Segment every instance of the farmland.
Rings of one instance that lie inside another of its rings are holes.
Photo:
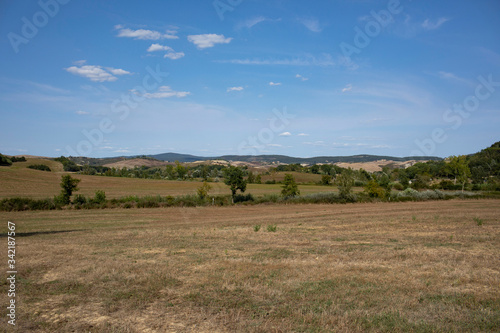
[[[497,331],[500,320],[500,209],[497,200],[453,200],[442,202],[423,202],[338,205],[271,205],[219,207],[92,210],[88,211],[0,212],[0,219],[15,221],[17,226],[18,298],[18,331],[61,332],[79,331],[102,332],[292,332],[354,332],[358,331],[399,332]],[[268,225],[276,226],[276,232],[268,231]],[[5,236],[5,222],[0,230]],[[3,305],[7,294],[2,293]]]

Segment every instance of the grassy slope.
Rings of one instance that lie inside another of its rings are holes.
[[[397,203],[342,205],[307,205],[187,208],[0,213],[0,221],[14,220],[17,224],[18,300],[23,300],[18,305],[20,331],[61,332],[77,331],[116,332],[174,331],[179,332],[362,332],[442,332],[459,331],[478,332],[497,331],[500,320],[500,207],[495,199],[442,202]],[[265,232],[267,224],[277,224],[277,233]],[[264,225],[259,232],[252,231],[255,224]],[[5,291],[0,297],[2,304],[6,304],[7,297]],[[479,227],[473,217],[481,218],[484,223]],[[0,232],[6,233],[6,223],[1,223]],[[0,268],[6,272],[6,259]],[[5,306],[0,314],[5,318]]]

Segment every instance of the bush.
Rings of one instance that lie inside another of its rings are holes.
[[[87,203],[87,198],[84,196],[80,194],[76,195],[73,201],[73,203],[79,205],[83,205]]]
[[[14,156],[10,158],[13,163],[18,162],[26,162],[26,158],[24,156],[18,157],[16,157]]]
[[[9,158],[1,154],[0,155],[0,166],[11,166],[12,164],[12,160]]]
[[[257,232],[261,229],[261,225],[255,225],[253,228],[255,232]]]
[[[276,184],[276,180],[268,180],[264,183],[267,184]]]
[[[277,228],[277,225],[268,225],[267,227],[267,231],[270,232],[276,232]]]
[[[243,195],[241,194],[237,194],[239,195],[235,195],[234,199],[234,203],[243,202],[254,201],[254,198],[252,194]]]
[[[394,189],[399,191],[403,191],[404,190],[404,186],[400,183],[395,183],[393,186]]]
[[[366,185],[364,190],[370,197],[375,198],[383,198],[385,197],[385,193],[384,189],[380,186],[378,184],[375,180],[370,180]]]
[[[50,172],[52,170],[47,165],[41,164],[31,164],[33,165],[29,165],[28,168],[42,171],[46,171]]]
[[[102,204],[106,202],[106,197],[105,192],[101,190],[97,190],[94,197],[93,202],[97,204]]]

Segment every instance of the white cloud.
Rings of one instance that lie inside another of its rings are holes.
[[[323,141],[316,141],[314,142],[303,142],[304,145],[321,146],[326,146],[325,142]]]
[[[303,133],[299,133],[298,136],[309,136],[309,134]]]
[[[322,28],[321,28],[318,20],[313,18],[302,18],[298,21],[302,24],[309,30],[317,33],[322,31]]]
[[[180,59],[186,55],[182,52],[175,52],[171,47],[162,45],[160,44],[154,43],[149,47],[147,51],[149,52],[166,51],[168,52],[164,55],[164,58],[168,58],[174,60]]]
[[[147,52],[165,51],[173,51],[173,49],[171,47],[162,45],[157,43],[154,43],[148,48]]]
[[[422,23],[422,28],[426,29],[427,30],[433,30],[437,29],[443,24],[450,20],[451,19],[447,18],[441,17],[443,18],[439,18],[437,21],[433,22],[431,20],[427,19]]]
[[[142,95],[144,97],[150,99],[157,99],[174,97],[181,98],[188,96],[191,92],[182,92],[174,91],[168,86],[163,86],[159,87],[158,91],[153,93],[146,93]],[[135,94],[139,94],[139,92],[135,90],[132,90]]]
[[[217,44],[226,44],[230,43],[233,38],[227,38],[223,35],[211,34],[201,34],[199,35],[190,35],[187,37],[188,41],[196,45],[198,49],[203,49],[213,47]]]
[[[272,147],[282,147],[282,145],[280,144],[267,144],[267,146]]]
[[[342,93],[348,92],[352,90],[352,86],[353,85],[349,84],[347,86],[342,89]]]
[[[182,52],[170,52],[166,54],[165,53],[164,58],[168,58],[174,60],[180,59],[181,58],[185,56],[186,55]]]
[[[86,62],[86,60],[77,60],[79,61],[74,61],[73,64],[77,66],[81,66],[85,64]]]
[[[288,137],[288,136],[292,136],[293,135],[289,132],[284,132],[280,134],[279,135],[279,136]]]
[[[126,28],[125,29],[122,25],[118,25],[114,28],[118,30],[118,37],[125,37],[143,40],[148,40],[171,39],[177,39],[179,38],[174,34],[178,33],[174,30],[169,30],[165,33],[163,33],[156,31],[143,29],[133,30]]]
[[[115,75],[126,75],[131,73],[122,69],[117,69],[108,67],[104,69],[100,66],[89,65],[85,65],[80,67],[74,66],[64,69],[72,74],[88,78],[92,81],[97,82],[110,82],[118,80]]]
[[[308,78],[301,76],[303,75],[297,74],[296,73],[296,78],[303,80],[301,81],[305,81],[310,80]]]
[[[262,22],[266,21],[266,18],[262,16],[258,16],[260,17],[255,17],[247,20],[239,24],[238,23],[238,28],[242,28],[243,27],[247,28],[251,28],[256,25]]]
[[[283,84],[281,83],[269,82],[269,85],[272,86],[280,86]]]
[[[79,110],[75,112],[77,115],[87,115],[90,113],[85,111]]]
[[[240,86],[238,87],[231,87],[227,88],[227,92],[236,91],[240,91],[244,90],[244,88]]]

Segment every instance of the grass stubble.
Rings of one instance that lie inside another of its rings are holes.
[[[497,200],[453,200],[444,202],[424,202],[336,205],[265,205],[257,206],[96,210],[0,213],[1,231],[5,235],[7,220],[16,222],[18,235],[16,259],[19,273],[17,282],[18,324],[13,331],[26,332],[272,332],[400,332],[499,331],[500,319],[500,210]],[[277,225],[277,232],[268,232],[265,227],[255,232],[254,225]],[[7,283],[2,279],[2,305],[7,301]],[[2,307],[2,327],[6,327],[6,308]],[[480,226],[474,221],[478,216],[484,222]],[[6,271],[6,260],[2,260],[1,270]],[[6,248],[6,236],[1,243]]]

